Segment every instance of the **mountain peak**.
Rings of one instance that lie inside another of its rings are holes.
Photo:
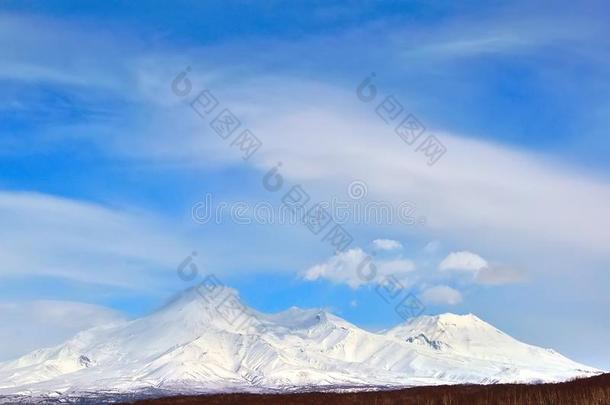
[[[447,323],[454,323],[464,325],[480,322],[486,323],[473,314],[469,313],[461,315],[462,314],[446,313],[442,314],[436,315],[436,319],[440,322]]]
[[[181,307],[194,302],[200,303],[205,303],[208,305],[217,305],[219,304],[228,297],[239,299],[239,294],[235,289],[221,285],[217,285],[202,283],[186,289],[174,295],[161,309]]]
[[[404,323],[397,326],[396,328],[405,327],[411,325],[416,325],[419,327],[434,327],[432,326],[440,327],[449,326],[466,328],[473,327],[492,326],[475,315],[471,313],[463,314],[457,314],[447,312],[449,313],[445,313],[434,315],[423,315],[410,319]]]
[[[160,321],[181,329],[185,324],[195,333],[200,333],[211,326],[219,330],[236,331],[246,324],[251,324],[251,320],[256,317],[257,312],[244,304],[236,290],[227,286],[201,284],[189,288],[175,295],[160,309],[149,316],[155,322]]]
[[[407,342],[424,346],[437,350],[454,349],[464,346],[466,344],[489,341],[493,341],[500,337],[507,336],[497,329],[471,313],[465,314],[444,313],[436,315],[425,315],[414,318],[387,331],[386,334],[400,339]]]

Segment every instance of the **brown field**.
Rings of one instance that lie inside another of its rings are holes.
[[[194,404],[218,405],[233,404],[251,404],[260,405],[275,404],[290,405],[294,404],[329,405],[335,404],[416,405],[486,405],[490,404],[509,405],[527,405],[531,404],[560,405],[610,405],[610,373],[599,376],[562,383],[529,385],[522,384],[468,385],[421,387],[400,390],[350,393],[312,393],[276,394],[227,394],[195,396],[170,397],[132,402],[132,404],[171,405]]]

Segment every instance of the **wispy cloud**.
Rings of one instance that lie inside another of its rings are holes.
[[[234,73],[230,67],[206,62],[199,72],[193,68],[193,83],[201,88],[214,88],[267,146],[253,162],[252,169],[265,172],[279,161],[283,161],[282,174],[293,181],[307,181],[310,188],[323,191],[344,189],[344,185],[355,178],[365,179],[370,186],[370,196],[398,203],[406,200],[418,202],[418,209],[426,213],[428,232],[436,236],[463,238],[471,245],[488,244],[493,237],[498,249],[505,249],[510,243],[511,251],[523,255],[538,247],[542,250],[577,249],[585,255],[608,258],[607,244],[610,240],[610,212],[606,202],[610,197],[610,187],[604,179],[597,179],[571,167],[553,162],[546,157],[491,143],[471,139],[465,134],[451,133],[429,122],[428,127],[442,138],[449,151],[442,163],[431,169],[407,148],[388,126],[355,99],[354,90],[357,84],[330,83],[322,78],[298,81],[281,72],[262,75],[254,73],[241,75],[233,80],[218,80]],[[173,76],[184,67],[185,58],[172,51],[153,53],[144,58],[130,52],[128,47],[110,52],[120,63],[120,68],[110,67],[102,74],[119,79],[119,94],[137,103],[137,108],[126,123],[95,129],[88,139],[114,155],[166,164],[230,167],[244,164],[239,154],[231,155],[192,111],[173,96],[168,88]],[[97,73],[78,68],[88,83],[95,83]],[[196,61],[205,53],[200,49],[185,52]],[[91,55],[96,55],[97,42],[91,33]],[[45,68],[45,59],[38,59],[38,66]],[[41,48],[44,42],[37,40],[32,43]],[[312,46],[311,41],[300,46]],[[22,55],[15,60],[28,59]],[[124,136],[126,129],[131,136]]]
[[[123,320],[124,318],[120,313],[103,307],[81,303],[64,301],[44,300],[16,302],[0,302],[0,330],[0,361],[12,359],[36,349],[57,345],[81,331],[89,328]]]
[[[393,250],[401,249],[403,248],[402,244],[398,241],[389,239],[376,239],[372,242],[375,249],[382,250],[390,251]]]
[[[0,192],[0,221],[3,225],[0,231],[0,235],[5,242],[0,249],[0,261],[3,265],[0,271],[0,277],[51,276],[88,283],[95,283],[145,289],[151,287],[140,278],[145,274],[151,282],[169,269],[174,269],[178,260],[190,249],[177,234],[168,231],[170,227],[152,215],[118,210],[87,202],[73,200],[35,193]]]

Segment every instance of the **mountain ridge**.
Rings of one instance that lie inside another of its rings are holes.
[[[555,352],[518,341],[472,314],[458,315],[449,313],[415,318],[382,332],[367,331],[327,311],[294,307],[274,314],[266,314],[243,305],[236,290],[223,287],[202,291],[192,288],[175,296],[158,310],[144,317],[100,326],[79,333],[61,345],[32,352],[17,359],[0,364],[0,396],[17,394],[40,395],[56,392],[62,395],[88,391],[132,392],[149,389],[165,389],[175,393],[196,392],[282,390],[314,386],[319,388],[380,386],[395,387],[438,384],[559,381],[575,377],[595,375],[601,371],[572,361]]]

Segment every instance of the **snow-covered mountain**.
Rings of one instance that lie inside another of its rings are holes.
[[[421,316],[382,333],[369,332],[323,310],[292,308],[276,314],[264,314],[242,306],[235,291],[227,288],[216,288],[209,292],[201,287],[187,290],[158,311],[146,317],[97,327],[80,333],[62,345],[35,351],[18,359],[0,364],[0,396],[17,395],[37,396],[52,393],[59,395],[93,392],[135,392],[152,388],[178,392],[252,391],[316,387],[321,388],[341,387],[404,386],[455,383],[532,382],[565,380],[572,377],[594,375],[601,371],[572,361],[553,351],[519,342],[473,315],[455,315]]]

